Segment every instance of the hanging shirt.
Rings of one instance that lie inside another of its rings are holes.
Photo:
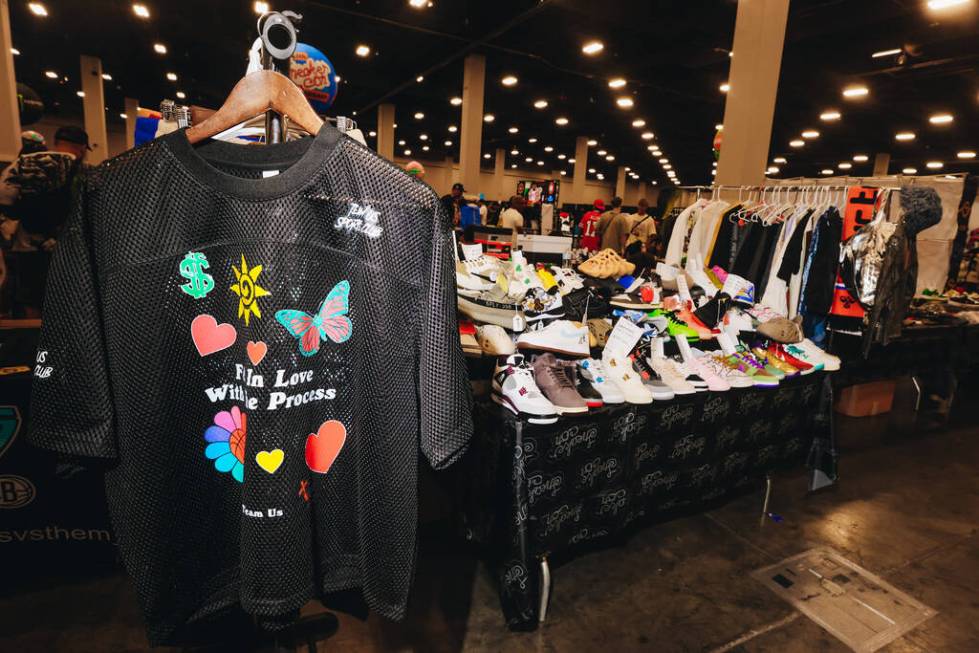
[[[581,219],[579,225],[580,235],[580,247],[584,248],[590,251],[597,251],[600,246],[600,239],[597,233],[597,225],[601,215],[600,211],[593,210],[585,213]]]
[[[465,450],[472,430],[468,379],[458,339],[451,230],[432,189],[327,125],[315,137],[257,148],[214,141],[194,148],[181,130],[103,163],[89,176],[52,262],[35,373],[30,441],[62,453],[109,460],[105,485],[121,556],[134,581],[153,645],[178,641],[187,627],[236,604],[264,620],[287,615],[318,594],[360,587],[369,605],[387,618],[403,618],[414,566],[419,451],[438,469],[453,463]]]

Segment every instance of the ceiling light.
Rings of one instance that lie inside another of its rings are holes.
[[[595,55],[599,53],[604,49],[604,44],[600,41],[594,40],[590,41],[583,45],[582,52],[587,55]]]
[[[912,132],[900,132],[895,135],[896,140],[905,142],[914,140],[917,136]]]
[[[150,18],[150,13],[148,9],[144,4],[135,3],[131,6],[135,15],[141,18],[146,19]]]
[[[406,145],[406,141],[402,139],[398,141],[398,145],[400,146],[404,146]]]
[[[814,139],[819,137],[820,133],[815,130],[807,130],[802,132],[801,136],[805,139]]]
[[[565,126],[569,124],[569,119],[566,117],[561,116],[563,117],[558,117],[555,121],[555,123],[559,126]]]
[[[553,146],[546,146],[544,149],[544,151],[549,153],[554,151],[552,150],[554,150]]]
[[[511,155],[515,156],[519,155],[519,150],[515,149],[512,149],[510,152]]]
[[[336,75],[335,79],[337,83],[338,83],[342,82],[342,78],[340,75]],[[397,127],[397,125],[394,126]]]
[[[943,168],[943,163],[939,161],[930,161],[926,163],[926,167],[930,169],[934,169],[935,170]]]
[[[719,131],[723,131],[723,124],[716,124],[715,126],[715,130]]]
[[[672,171],[672,167],[673,168],[671,164],[665,164],[662,166],[664,170],[671,171]]]
[[[488,159],[492,158],[490,153],[484,153],[483,155],[483,159],[489,160]]]
[[[416,82],[418,83],[422,83],[424,80],[424,76],[422,75],[420,75],[416,77]]]
[[[868,87],[856,85],[845,88],[841,94],[846,98],[859,98],[867,96],[869,93]]]
[[[588,171],[589,174],[594,174],[596,171],[596,169],[594,168],[589,168]]]
[[[633,121],[632,122],[632,126],[635,128],[640,128],[645,127],[646,123],[646,121],[642,119],[637,119]]]
[[[777,157],[773,159],[773,162],[777,164],[785,164],[787,163],[787,159],[783,157]],[[716,161],[714,163],[716,166]]]
[[[658,185],[658,181],[656,180],[652,180],[651,183],[653,185]]]
[[[426,7],[431,6],[430,0],[409,0],[409,5],[414,8],[421,9]]]
[[[533,162],[533,158],[531,157],[526,157],[525,160],[525,162]]]
[[[606,161],[608,161],[610,162],[615,160],[615,156],[610,154],[605,157]]]
[[[511,75],[507,75],[501,79],[501,84],[505,86],[510,87],[515,86],[518,82],[518,77]]]
[[[717,172],[715,168],[714,170],[711,171],[712,178],[714,176],[716,176]]]
[[[563,170],[559,172],[561,176],[566,176],[567,174],[567,172]]]
[[[858,155],[854,155],[853,157],[853,161],[860,163],[867,162],[869,159],[868,155],[864,155],[860,154]]]
[[[616,99],[616,103],[619,108],[626,109],[634,107],[634,100],[630,97],[624,96]]]
[[[424,119],[425,115],[423,112],[416,112],[413,116],[415,120],[420,120]]]
[[[790,147],[796,148],[800,148],[804,146],[805,142],[802,140],[796,139],[798,140],[794,140],[789,143]]]
[[[624,169],[627,172],[631,172],[631,167],[627,166],[625,166]]]
[[[119,114],[119,117],[124,120],[127,120],[128,118],[128,114],[124,112],[123,112]]]
[[[22,53],[16,48],[12,48],[14,47],[10,48],[11,53],[15,56],[18,56]]]
[[[544,166],[544,161],[542,160],[538,160],[537,163],[538,166]]]
[[[36,2],[32,2],[28,4],[29,11],[35,15],[41,17],[48,17],[48,12],[46,8],[42,3]]]
[[[841,170],[849,170],[853,168],[852,163],[848,162],[842,162],[838,164],[837,168]]]
[[[85,92],[80,90],[81,91],[77,91],[76,94],[78,97],[83,98],[85,97]]]
[[[976,151],[961,151],[956,154],[959,159],[972,159],[976,158]]]
[[[538,142],[538,139],[535,137],[530,137],[532,138],[528,138],[528,143],[533,144]]]
[[[176,74],[172,72],[168,72],[166,75],[167,80],[174,82],[177,81],[178,78]]]
[[[930,124],[947,124],[953,122],[954,116],[947,113],[938,114],[932,115],[929,119]]]
[[[726,82],[719,86],[719,90],[723,93],[727,93],[730,89],[730,84]]]
[[[918,172],[916,168],[912,167],[907,167],[902,170],[902,173],[908,175],[913,175],[917,173]]]
[[[519,128],[515,126],[513,126],[508,129],[508,133],[515,134],[519,132]]]
[[[624,87],[627,83],[624,78],[614,78],[608,81],[608,86],[611,88],[616,89]]]
[[[430,147],[427,145],[426,145],[421,148],[423,150],[421,151],[426,151],[426,152],[430,150]]]
[[[834,110],[824,111],[820,116],[820,119],[827,122],[836,121],[841,118],[841,112]]]
[[[560,160],[563,160],[567,158],[568,157],[564,154],[559,154],[557,158]],[[965,157],[961,157],[959,158],[963,158]]]
[[[454,125],[450,125],[447,130],[451,133],[455,133],[458,131],[458,127]]]
[[[821,174],[826,175],[830,175],[834,174],[834,171],[831,169],[823,169],[822,171],[821,169]]]
[[[594,147],[598,144],[597,140],[593,139],[589,139],[586,144],[590,147]]]
[[[670,161],[666,158],[661,158],[657,161],[661,164],[668,164],[669,162]]]
[[[715,168],[717,167],[717,161],[712,161],[712,167]],[[775,162],[778,162],[777,158]]]
[[[450,104],[453,106],[460,106],[463,102],[462,98],[460,97],[452,97],[450,100]]]
[[[596,178],[599,180],[604,180],[605,178],[604,174],[600,173],[596,175]]]
[[[654,145],[648,145],[647,148],[651,153],[657,156],[659,155],[658,148],[658,146]]]
[[[163,55],[167,54],[167,48],[164,44],[160,43],[154,43],[153,47],[154,51],[158,54],[163,54]]]
[[[377,136],[377,132],[373,130],[372,129],[369,133],[370,138],[371,137],[375,137]]]
[[[422,141],[426,141],[429,138],[427,134],[423,133],[419,135],[419,139]]]
[[[954,175],[950,174],[947,174],[943,177],[946,179],[956,179],[958,178]]]
[[[900,54],[904,51],[900,48],[894,48],[896,49],[891,49],[875,52],[871,55],[873,59],[874,58],[880,58]]]
[[[186,98],[186,94],[182,91],[177,91],[175,94],[178,99],[184,99]]]
[[[537,99],[533,104],[534,108],[539,109],[543,109],[547,107],[548,105],[548,101],[543,99]]]
[[[355,54],[360,57],[364,58],[370,55],[371,50],[370,47],[364,44],[359,44],[355,50]]]
[[[112,77],[111,74],[105,73],[104,72],[101,76],[103,80],[108,81],[112,81]]]
[[[48,70],[50,71],[45,71],[44,75],[48,78],[51,79],[57,79],[59,76],[57,72]]]
[[[404,153],[405,156],[410,156],[412,153],[413,152],[409,149],[405,149],[403,153]]]
[[[971,0],[928,0],[928,7],[933,10],[941,10],[958,6],[968,3]]]
[[[569,158],[567,163],[574,164],[576,163],[576,159],[572,158]]]
[[[640,137],[644,140],[651,140],[655,138],[655,134],[651,132],[644,132]]]
[[[513,169],[517,168],[517,163],[516,165],[515,163],[510,165],[510,168]]]
[[[780,170],[777,166],[771,166],[766,170],[766,174],[777,174],[781,171]]]
[[[607,154],[607,150],[601,149],[602,150],[598,150],[597,153],[600,156],[604,156]]]
[[[253,9],[256,14],[263,15],[269,12],[270,8],[268,2],[258,1],[253,2]]]

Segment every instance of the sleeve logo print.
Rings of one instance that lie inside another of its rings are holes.
[[[328,338],[339,345],[346,342],[352,334],[352,324],[348,316],[350,283],[346,280],[342,280],[330,291],[314,317],[300,310],[279,310],[275,315],[278,322],[290,332],[298,341],[300,351],[303,356],[312,356],[319,351],[321,340]]]
[[[244,463],[247,429],[247,415],[241,412],[239,406],[233,406],[230,411],[221,411],[214,416],[214,424],[206,429],[204,436],[205,441],[209,443],[205,449],[205,456],[209,459],[214,461],[214,466],[217,471],[224,473],[230,473],[233,478],[241,484],[244,479]]]
[[[179,287],[182,291],[195,299],[200,299],[206,296],[214,287],[214,281],[212,276],[203,272],[210,267],[206,257],[203,253],[195,252],[189,252],[179,264],[179,271],[181,276],[188,279],[188,283]]]
[[[249,320],[251,315],[261,319],[261,313],[257,299],[270,294],[267,290],[258,285],[258,278],[263,269],[262,264],[249,268],[243,253],[241,259],[241,270],[232,265],[237,282],[231,286],[230,290],[239,296],[238,313],[238,318],[243,318],[246,326],[249,326]]]
[[[383,231],[379,223],[379,212],[368,206],[352,202],[348,207],[346,214],[337,218],[334,225],[337,230],[349,232],[359,232],[373,239],[379,238]]]

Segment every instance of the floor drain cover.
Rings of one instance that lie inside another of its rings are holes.
[[[781,562],[753,572],[752,576],[858,653],[872,653],[934,616],[936,612],[831,549],[817,548],[789,558]]]

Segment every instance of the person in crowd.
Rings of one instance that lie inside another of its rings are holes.
[[[513,234],[512,242],[516,247],[518,234],[523,230],[524,224],[523,210],[525,210],[526,204],[525,198],[520,195],[515,195],[511,197],[508,208],[502,211],[499,218],[498,227],[505,229],[511,229]]]
[[[605,212],[598,221],[597,232],[601,239],[601,249],[612,249],[619,254],[623,254],[632,224],[631,217],[621,212],[622,198],[617,196],[612,199],[610,210]]]
[[[579,223],[580,243],[580,247],[592,252],[597,251],[600,246],[600,239],[597,232],[597,226],[600,218],[605,209],[605,205],[603,200],[599,198],[593,202],[593,210],[586,212],[582,217]]]
[[[452,224],[458,226],[460,222],[460,208],[462,204],[465,191],[464,185],[458,182],[452,185],[450,194],[443,196],[441,200],[446,213],[452,221]]]
[[[624,257],[636,265],[638,269],[646,268],[650,269],[655,267],[656,235],[657,231],[654,218],[649,212],[648,200],[641,198],[638,203],[637,212],[631,216],[632,225],[629,232],[624,252]]]
[[[6,253],[6,283],[10,283],[10,290],[5,295],[16,311],[15,317],[39,317],[50,257],[70,211],[72,193],[81,174],[85,157],[90,149],[88,135],[82,128],[75,126],[63,126],[57,130],[52,149],[23,154],[11,165],[0,194],[0,207],[5,219],[0,232],[11,235]]]
[[[481,195],[478,203],[480,218],[480,224],[484,226],[487,225],[488,215],[488,209],[487,204],[485,198]]]

